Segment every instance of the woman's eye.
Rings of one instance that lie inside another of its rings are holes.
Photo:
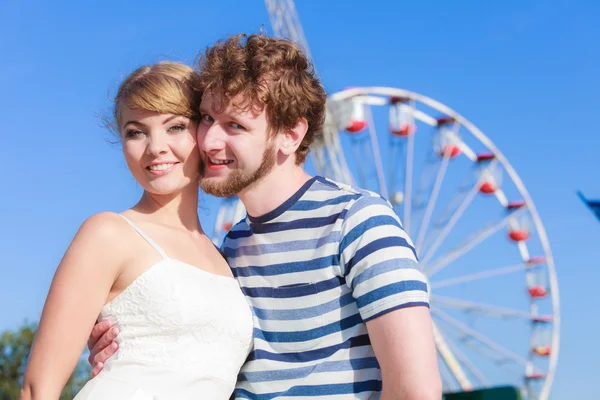
[[[171,127],[170,126],[169,131],[174,132],[178,132],[183,131],[187,128],[183,125],[175,125]]]
[[[125,132],[125,137],[128,138],[135,138],[140,136],[144,134],[142,131],[134,129],[130,129]]]
[[[245,129],[242,125],[238,124],[239,123],[232,122],[230,125],[235,129]]]

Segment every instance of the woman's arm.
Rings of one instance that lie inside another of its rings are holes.
[[[126,248],[122,243],[122,222],[117,215],[110,213],[102,213],[91,217],[83,223],[70,245],[56,271],[45,304],[36,337],[33,344],[25,374],[20,400],[58,399],[84,348],[90,332],[121,268]]]

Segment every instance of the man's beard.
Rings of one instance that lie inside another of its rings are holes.
[[[205,178],[205,173],[206,165],[204,161],[201,162],[201,172],[200,185],[203,191],[209,194],[219,197],[233,197],[243,190],[263,177],[270,171],[277,161],[273,145],[265,149],[260,166],[254,172],[250,173],[245,172],[239,169],[234,170],[222,181],[212,178]]]

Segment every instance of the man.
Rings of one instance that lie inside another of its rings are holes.
[[[428,304],[427,280],[418,269],[414,248],[389,203],[376,194],[308,175],[302,168],[315,134],[320,130],[324,119],[326,95],[307,58],[290,42],[257,35],[239,35],[209,48],[200,63],[201,83],[204,90],[198,134],[198,142],[203,161],[202,188],[208,193],[223,197],[238,195],[247,210],[248,216],[232,228],[223,242],[222,250],[254,313],[254,347],[239,375],[234,398],[312,397],[407,399],[441,399],[441,389]],[[106,360],[114,351],[108,346],[115,337],[111,330],[98,340],[107,328],[98,324],[91,336],[91,359],[94,365]]]

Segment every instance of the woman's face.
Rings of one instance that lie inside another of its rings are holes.
[[[145,191],[157,195],[168,195],[177,194],[190,185],[198,185],[200,158],[196,142],[197,123],[181,115],[165,114],[122,106],[120,113],[119,129],[121,135],[123,152],[128,166],[132,174]]]

